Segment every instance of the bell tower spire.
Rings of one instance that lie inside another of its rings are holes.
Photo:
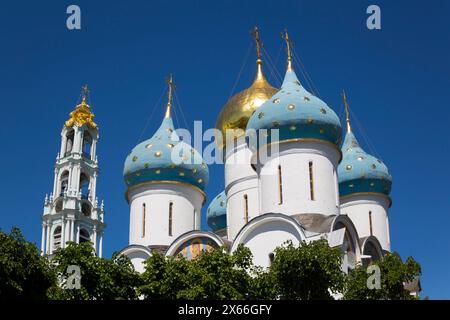
[[[98,161],[96,153],[96,148],[99,135],[97,126],[93,121],[94,116],[87,102],[89,90],[86,84],[81,90],[81,101],[70,114],[70,118],[66,121],[61,133],[61,145],[54,168],[54,179],[53,190],[50,195],[45,197],[42,229],[41,255],[51,256],[60,248],[64,248],[67,242],[80,242],[91,241],[97,255],[102,256],[102,241],[104,226],[104,209],[103,202],[99,203],[96,193],[97,178],[99,173]]]

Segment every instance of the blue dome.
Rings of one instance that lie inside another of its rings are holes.
[[[254,112],[247,125],[247,129],[250,135],[254,129],[259,138],[258,130],[263,129],[279,129],[279,141],[293,139],[317,139],[327,141],[338,146],[341,142],[341,131],[342,127],[339,118],[331,108],[321,100],[310,93],[302,86],[293,70],[287,70],[281,89],[271,98],[263,104]],[[270,131],[268,131],[267,141],[271,142]],[[260,147],[264,142],[258,142]]]
[[[209,171],[200,154],[188,144],[180,140],[174,129],[172,118],[169,116],[164,118],[160,127],[151,138],[140,143],[134,147],[130,154],[126,158],[123,172],[125,181],[128,187],[146,182],[155,181],[175,181],[190,184],[203,190],[208,182],[209,178]]]
[[[223,191],[212,200],[207,210],[207,222],[210,228],[214,231],[220,230],[226,228],[227,224],[226,207],[226,198],[225,191]]]
[[[348,130],[344,142],[342,146],[343,158],[338,167],[338,176],[340,197],[356,193],[366,192],[375,193],[381,193],[389,196],[391,188],[392,178],[385,164],[380,160],[371,155],[367,154],[360,146],[351,130]]]

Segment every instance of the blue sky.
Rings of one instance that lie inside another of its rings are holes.
[[[49,193],[53,185],[53,166],[60,142],[60,129],[77,101],[82,84],[88,83],[91,89],[91,102],[101,134],[98,152],[101,169],[97,190],[99,198],[105,199],[107,228],[104,239],[104,252],[107,257],[128,244],[129,208],[124,198],[125,187],[122,175],[124,158],[141,137],[150,137],[163,117],[163,101],[148,119],[165,87],[164,79],[169,72],[174,72],[180,105],[190,129],[194,120],[202,120],[204,129],[214,126],[218,113],[229,97],[252,40],[248,31],[255,25],[259,25],[265,48],[280,74],[284,74],[285,58],[280,32],[288,27],[296,51],[323,99],[342,117],[341,89],[346,89],[351,108],[360,126],[354,125],[357,136],[367,151],[376,152],[388,166],[393,177],[393,205],[390,211],[391,246],[404,257],[413,255],[423,266],[423,294],[435,299],[450,298],[450,241],[447,230],[450,223],[449,105],[450,71],[450,1],[422,1],[256,1],[40,1],[26,2],[18,0],[0,4],[0,91],[2,116],[0,128],[2,181],[0,188],[0,228],[7,231],[15,224],[22,229],[27,239],[39,243],[41,235],[40,221],[45,193]],[[370,31],[365,26],[367,5],[376,3],[382,8],[382,30]],[[207,189],[208,201],[223,189],[223,166],[210,166],[210,183]],[[79,4],[82,14],[82,30],[70,31],[66,28],[66,7],[71,4]],[[254,75],[254,55],[251,51],[234,93],[248,86]],[[266,74],[273,85],[280,85],[268,66],[266,57]],[[175,123],[185,125],[180,111],[175,109]]]

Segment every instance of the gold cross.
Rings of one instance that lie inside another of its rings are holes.
[[[261,53],[261,49],[263,45],[261,41],[260,40],[259,30],[257,26],[255,26],[251,33],[255,40],[256,46],[256,50],[257,58],[260,59],[261,59],[262,54]]]

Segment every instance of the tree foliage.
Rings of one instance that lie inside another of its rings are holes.
[[[39,252],[34,243],[27,242],[18,228],[13,228],[9,234],[0,231],[0,299],[46,299],[46,293],[47,289],[56,283],[56,278],[47,259],[40,256]]]
[[[269,271],[273,276],[276,288],[275,289],[281,299],[300,300],[313,300],[318,299],[325,300],[332,299],[331,292],[335,293],[339,292],[343,289],[344,281],[344,275],[341,269],[341,251],[337,248],[330,248],[326,240],[319,240],[309,243],[303,242],[297,246],[293,246],[292,242],[288,242],[275,250],[275,258]]]
[[[55,270],[61,282],[49,290],[49,299],[99,300],[130,299],[137,299],[136,287],[140,284],[140,276],[135,270],[128,257],[121,255],[114,254],[112,259],[106,259],[95,256],[92,243],[88,242],[77,244],[72,242],[68,242],[66,247],[57,251],[52,261]],[[80,288],[68,288],[67,285],[68,276],[67,271],[69,266],[78,266],[81,273],[80,284]]]
[[[411,257],[407,258],[405,264],[397,254],[388,253],[381,260],[375,261],[372,265],[378,266],[380,270],[380,289],[370,289],[367,283],[368,279],[373,273],[367,270],[367,266],[359,266],[347,276],[346,281],[344,295],[344,299],[353,300],[378,300],[382,299],[397,300],[410,300],[416,298],[411,296],[409,291],[405,289],[404,284],[412,281],[417,277],[421,275],[421,266]]]
[[[156,252],[146,261],[146,269],[142,276],[144,284],[139,290],[146,299],[243,299],[247,298],[252,290],[252,271],[251,254],[250,249],[240,246],[233,255],[228,254],[225,248],[221,248],[204,253],[195,259],[189,261],[180,256],[166,258]]]
[[[295,300],[332,299],[334,293],[342,293],[344,299],[414,299],[403,286],[421,275],[420,265],[410,257],[404,264],[397,254],[388,254],[382,259],[373,263],[381,269],[380,289],[370,289],[366,282],[372,273],[367,273],[367,267],[359,266],[346,276],[341,270],[341,252],[339,248],[330,248],[326,240],[321,240],[297,245],[287,242],[275,250],[274,259],[269,269],[254,266],[252,262],[253,258],[250,250],[242,245],[231,255],[225,247],[203,253],[194,259],[188,260],[182,256],[168,257],[156,252],[145,262],[146,266],[144,274],[137,273],[128,257],[116,254],[110,259],[96,257],[91,243],[67,243],[66,247],[57,251],[51,260],[41,256],[34,243],[27,242],[18,228],[13,228],[9,235],[0,231],[0,299],[62,299],[91,300],[136,299],[140,297],[151,300],[166,299],[288,299]],[[68,288],[68,266],[78,266],[81,274],[80,288]]]

